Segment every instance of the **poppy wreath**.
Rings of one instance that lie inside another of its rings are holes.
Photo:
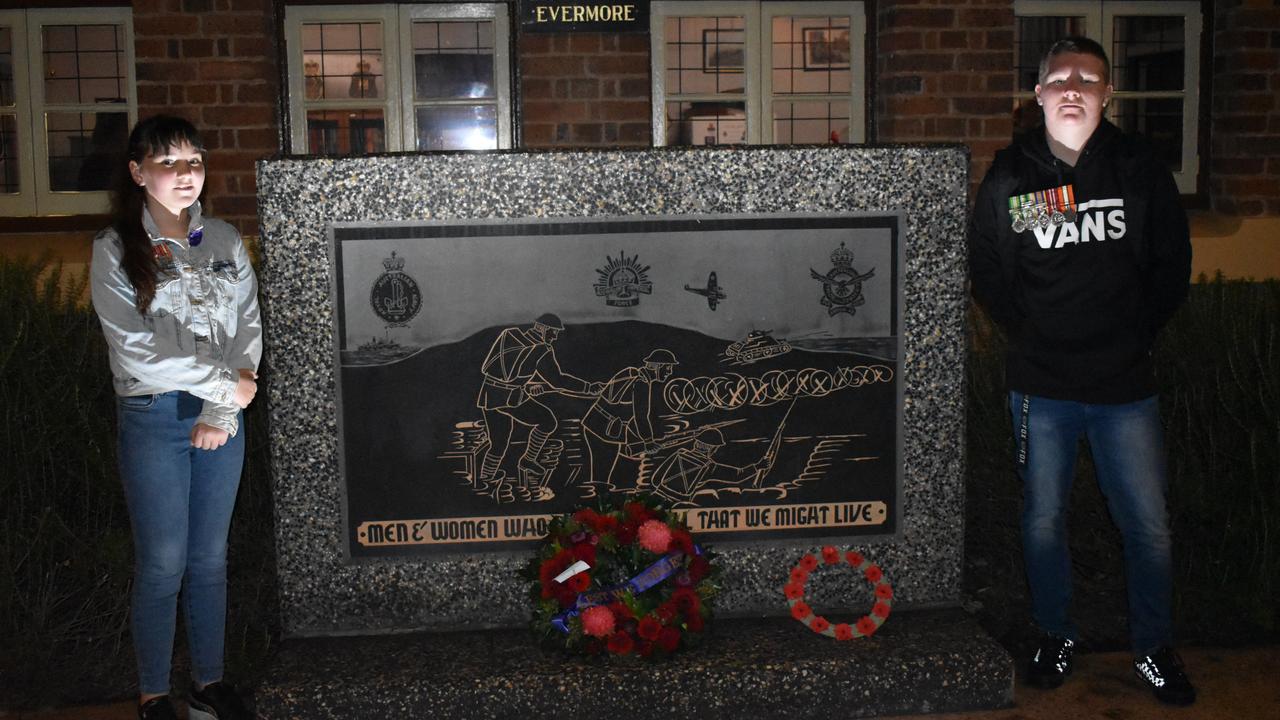
[[[833,546],[826,546],[821,549],[822,562],[829,566],[839,564],[842,558],[873,585],[876,601],[870,613],[860,618],[852,625],[841,623],[833,624],[824,617],[816,614],[805,600],[805,590],[810,574],[819,567],[819,559],[812,554],[804,555],[797,566],[792,569],[789,582],[783,589],[793,617],[815,632],[842,641],[869,636],[875,633],[888,617],[892,609],[893,591],[881,569],[859,553],[851,550],[842,554]]]
[[[710,553],[696,545],[684,520],[651,498],[637,497],[559,516],[550,521],[548,534],[526,570],[533,610],[531,625],[540,642],[572,654],[625,656],[632,655],[647,659],[667,656],[698,643],[712,618],[712,601],[719,589],[719,569],[713,565]]]

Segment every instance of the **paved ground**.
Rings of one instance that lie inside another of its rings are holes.
[[[1172,708],[1158,704],[1132,675],[1129,657],[1124,653],[1107,653],[1078,656],[1075,674],[1062,688],[1054,691],[1042,691],[1019,686],[1016,691],[1016,707],[998,711],[910,716],[914,720],[929,718],[936,720],[1076,720],[1097,718],[1109,720],[1164,720],[1168,719],[1225,720],[1280,720],[1280,679],[1276,676],[1280,663],[1280,646],[1242,649],[1189,649],[1182,652],[1191,677],[1199,688],[1200,701],[1190,708]],[[128,702],[109,705],[24,712],[0,711],[0,718],[7,720],[131,720],[136,717],[133,704]]]

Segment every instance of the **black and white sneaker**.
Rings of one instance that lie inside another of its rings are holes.
[[[1072,640],[1052,634],[1044,634],[1041,639],[1037,651],[1029,663],[1025,680],[1030,685],[1045,689],[1051,689],[1059,687],[1072,670],[1073,663],[1072,659],[1074,644]]]
[[[1185,706],[1193,704],[1196,699],[1196,690],[1184,672],[1182,660],[1172,648],[1163,647],[1150,654],[1136,658],[1134,662],[1134,669],[1139,678],[1151,689],[1158,700],[1167,704]]]
[[[155,697],[140,705],[138,709],[138,714],[139,720],[179,720],[176,712],[168,696],[163,696]]]
[[[188,701],[188,720],[251,720],[255,717],[248,711],[239,695],[231,685],[221,681],[209,684],[201,690],[192,689]]]

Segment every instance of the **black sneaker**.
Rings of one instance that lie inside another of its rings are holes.
[[[251,720],[254,716],[248,711],[239,695],[231,685],[221,681],[208,684],[203,690],[196,690],[193,686],[188,701],[188,720]]]
[[[1160,701],[1167,704],[1185,706],[1193,704],[1196,699],[1196,691],[1184,671],[1182,660],[1172,648],[1162,647],[1152,653],[1135,659],[1134,664],[1134,671],[1144,683],[1153,690],[1155,697]]]
[[[154,698],[139,706],[138,711],[139,720],[178,720],[178,716],[167,695]]]
[[[1072,671],[1072,659],[1074,644],[1072,640],[1051,634],[1045,634],[1041,639],[1037,650],[1029,664],[1025,681],[1033,686],[1045,689],[1058,688]]]

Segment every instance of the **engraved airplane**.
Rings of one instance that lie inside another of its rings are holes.
[[[722,287],[718,285],[716,271],[709,274],[706,288],[700,288],[693,287],[687,284],[683,286],[685,290],[706,297],[709,308],[713,311],[716,310],[718,302],[727,298],[727,296]]]

